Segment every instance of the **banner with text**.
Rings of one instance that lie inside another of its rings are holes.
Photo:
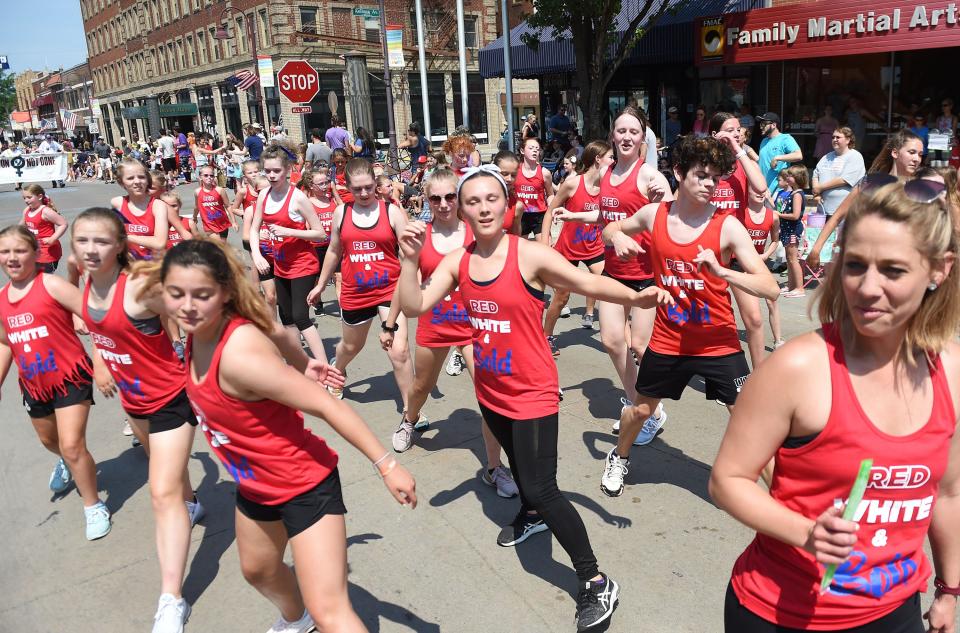
[[[60,181],[65,179],[67,175],[67,156],[64,152],[54,154],[32,154],[0,158],[0,184],[7,184]]]
[[[405,65],[403,50],[403,33],[401,25],[396,25],[390,24],[386,26],[386,35],[389,69],[403,69]]]

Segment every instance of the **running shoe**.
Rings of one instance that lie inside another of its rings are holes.
[[[548,530],[547,526],[542,519],[539,514],[530,515],[522,508],[511,524],[503,528],[497,538],[497,544],[503,547],[509,547],[517,545],[521,543],[534,534]]]
[[[199,521],[203,519],[206,513],[195,492],[194,497],[192,501],[185,501],[188,512],[191,527],[195,526]]]
[[[124,426],[122,432],[123,436],[131,436],[133,435],[133,431],[128,420],[126,418],[124,421]]]
[[[667,416],[661,402],[655,411],[645,422],[639,434],[632,444],[635,446],[642,446],[650,443],[655,437],[667,420]]]
[[[92,506],[84,508],[86,524],[86,539],[92,541],[104,537],[111,531],[110,513],[103,502],[99,501],[98,503]]]
[[[305,611],[301,619],[294,622],[287,621],[281,615],[273,625],[266,633],[307,633],[315,630],[315,625],[309,613]]]
[[[131,440],[131,446],[134,448],[140,447],[141,443],[139,439],[135,435]]]
[[[615,422],[612,427],[612,433],[616,435],[619,434],[620,425],[620,421],[622,417],[625,412],[629,407],[633,406],[631,402],[625,397],[621,397],[620,400],[622,406],[620,416]]]
[[[609,619],[613,613],[618,602],[619,590],[619,585],[605,574],[601,574],[601,580],[593,581],[587,581],[582,585],[578,595],[575,620],[578,632],[585,631]]]
[[[181,362],[184,362],[185,356],[185,350],[184,343],[178,339],[173,342],[173,347],[176,354]]]
[[[581,324],[582,328],[587,329],[593,329],[594,319],[594,313],[586,313],[581,316]]]
[[[553,357],[557,357],[560,355],[560,351],[557,345],[555,336],[548,336],[547,341],[550,348],[551,353]]]
[[[774,345],[774,349],[778,349],[784,345],[785,344],[785,340],[781,338],[776,341]]]
[[[511,498],[517,496],[519,492],[516,484],[509,470],[501,464],[492,470],[484,469],[481,476],[482,481],[489,486],[496,488],[497,495],[503,498]]]
[[[415,431],[422,433],[428,429],[429,429],[430,423],[427,417],[421,412],[418,419],[414,424],[413,427]]]
[[[446,365],[445,372],[450,376],[456,376],[461,375],[466,365],[464,357],[456,350],[454,350],[449,359]]]
[[[55,493],[63,492],[69,485],[72,480],[72,475],[64,460],[61,457],[58,461],[49,479],[49,489]]]
[[[342,400],[344,396],[344,388],[332,387],[328,386],[327,389],[328,391],[335,399]],[[336,357],[330,358],[329,365],[334,368],[336,364]],[[343,371],[344,379],[346,379],[346,371]]]
[[[411,448],[413,444],[414,425],[406,419],[406,415],[402,415],[401,422],[392,437],[392,443],[394,450],[398,453],[404,452]]]
[[[571,315],[571,311],[569,307],[568,306],[564,306],[561,310],[559,316],[561,318],[567,318]]]
[[[615,497],[622,495],[624,487],[624,479],[628,471],[629,459],[624,459],[616,454],[616,446],[607,455],[604,471],[601,480],[601,491],[608,496]]]
[[[182,597],[178,599],[171,594],[165,593],[160,596],[158,608],[154,618],[154,625],[151,633],[182,633],[191,613],[191,607]]]

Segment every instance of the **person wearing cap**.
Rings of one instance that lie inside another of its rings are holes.
[[[679,119],[679,109],[675,106],[670,106],[667,111],[668,117],[665,122],[665,132],[663,141],[665,146],[669,147],[678,139],[681,134],[681,123]]]
[[[780,132],[780,118],[775,112],[767,112],[758,117],[762,139],[759,151],[759,163],[771,195],[777,188],[777,181],[779,173],[785,169],[792,163],[798,162],[803,160],[802,152],[796,140],[789,134]]]

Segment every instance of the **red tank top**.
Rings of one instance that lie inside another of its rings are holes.
[[[136,215],[130,210],[128,196],[123,196],[120,211],[128,235],[136,235],[142,237],[150,237],[154,234],[156,222],[153,210],[154,199],[151,198],[143,215]],[[128,252],[132,260],[151,260],[155,257],[152,249],[128,241]]]
[[[746,173],[739,161],[735,161],[735,168],[733,172],[719,181],[710,200],[720,212],[737,212],[748,207],[748,186]]]
[[[524,213],[536,213],[545,211],[548,205],[546,199],[545,184],[542,166],[537,165],[536,171],[534,175],[529,177],[524,174],[522,163],[518,168],[514,186],[517,198],[523,205],[524,209]]]
[[[766,247],[767,239],[772,228],[773,222],[773,213],[771,209],[764,207],[764,219],[759,223],[754,222],[748,207],[745,206],[736,212],[736,217],[743,224],[751,238],[754,246],[758,254],[762,254]]]
[[[26,294],[14,303],[9,298],[10,284],[5,285],[0,293],[0,313],[7,341],[18,369],[21,389],[35,400],[45,402],[51,400],[57,394],[66,394],[66,383],[89,384],[92,373],[91,362],[73,328],[72,314],[60,305],[46,290],[43,279],[44,273],[38,272]]]
[[[321,227],[326,235],[324,239],[313,242],[314,247],[325,247],[329,245],[332,228],[333,216],[337,206],[331,201],[325,206],[319,206],[315,203],[311,203],[315,210],[319,218]]]
[[[97,352],[103,359],[119,389],[121,404],[128,414],[141,418],[161,409],[182,391],[185,385],[184,367],[177,357],[167,334],[162,330],[156,334],[148,335],[137,330],[124,310],[123,302],[127,273],[120,273],[116,283],[112,302],[103,321],[97,322],[91,317],[88,304],[91,282],[87,281],[83,297],[83,319],[86,324]]]
[[[658,306],[654,328],[648,348],[658,353],[668,355],[720,356],[740,352],[741,348],[726,282],[697,266],[693,261],[701,248],[713,250],[720,259],[720,233],[727,214],[714,213],[699,237],[685,245],[675,242],[668,233],[667,220],[672,203],[664,202],[657,210],[652,234],[651,257],[657,285],[671,292],[676,303],[671,306]]]
[[[341,260],[342,286],[340,302],[343,309],[356,310],[390,302],[399,276],[400,265],[397,253],[398,245],[397,239],[389,220],[387,204],[380,200],[377,222],[370,228],[360,228],[353,222],[353,204],[345,205],[340,231],[342,250]]]
[[[508,198],[508,204],[504,215],[503,228],[504,231],[509,233],[516,219],[516,206],[518,201],[515,192],[511,192]]]
[[[925,591],[931,567],[923,551],[939,484],[946,469],[957,417],[939,356],[929,365],[934,397],[930,418],[922,428],[907,436],[891,436],[879,430],[866,416],[853,389],[837,329],[828,323],[823,328],[829,358],[832,395],[830,415],[824,428],[808,445],[778,449],[770,494],[785,507],[812,519],[848,495],[862,458],[874,459],[867,490],[854,518],[860,525],[854,550],[846,562],[839,566],[827,593],[818,595],[823,569],[808,552],[759,533],[736,562],[731,583],[741,603],[757,615],[784,627],[820,630],[855,628],[885,616],[918,591]]]
[[[602,230],[599,224],[589,224],[578,222],[564,222],[554,248],[567,259],[571,261],[588,260],[604,254],[604,246],[601,235]],[[600,194],[592,195],[587,191],[584,178],[581,174],[575,193],[570,197],[565,206],[569,210],[575,212],[590,212],[599,211],[599,204]]]
[[[470,344],[472,337],[472,329],[459,287],[443,298],[428,312],[419,316],[416,334],[416,345],[424,347],[445,347]],[[431,276],[445,256],[435,249],[432,241],[433,225],[428,222],[424,243],[419,260],[421,279],[426,280]],[[472,230],[468,224],[464,223],[464,247],[473,242]]]
[[[230,228],[231,224],[221,196],[217,189],[210,191],[205,190],[201,187],[197,192],[197,204],[200,211],[200,215],[204,229],[207,233],[219,233]]]
[[[166,248],[168,250],[177,244],[184,240],[183,239],[180,233],[172,223],[168,223],[168,234]]]
[[[345,204],[353,203],[355,199],[352,193],[346,185],[345,172],[337,172],[334,181],[334,186],[342,202]]]
[[[467,247],[459,264],[459,286],[473,330],[472,338],[475,368],[475,387],[478,401],[492,410],[514,420],[527,420],[557,414],[559,405],[559,376],[542,330],[543,296],[534,296],[520,273],[518,261],[518,236],[508,234],[508,251],[503,270],[492,282],[477,284],[469,275],[470,260],[476,246],[476,241]]]
[[[290,177],[290,181],[291,185],[297,185],[300,181],[302,177],[302,166],[298,164],[293,167],[291,171]]]
[[[254,188],[248,185],[246,185],[244,189],[243,200],[242,206],[245,209],[255,204],[258,198],[258,191]]]
[[[39,249],[36,261],[38,263],[46,263],[59,262],[62,256],[62,246],[58,240],[48,245],[43,242],[43,240],[51,237],[55,234],[56,227],[53,223],[42,218],[43,209],[48,207],[41,206],[33,213],[28,206],[23,212],[24,224],[37,238],[39,245]]]
[[[243,401],[224,394],[219,382],[219,368],[224,346],[237,328],[250,322],[234,317],[227,325],[218,343],[204,379],[198,382],[191,376],[186,382],[187,394],[202,431],[215,454],[237,483],[239,493],[248,500],[265,505],[279,505],[317,486],[337,467],[338,457],[325,441],[305,427],[303,413],[271,400]],[[186,364],[190,369],[192,340],[186,345]]]
[[[273,226],[281,226],[294,229],[303,230],[307,228],[304,218],[295,210],[291,211],[290,203],[296,189],[291,185],[278,212],[268,215],[265,208],[261,219],[267,226],[273,260],[274,275],[286,279],[293,279],[318,274],[320,269],[313,243],[304,239],[286,236],[278,236],[271,230]]]
[[[608,169],[601,180],[600,191],[600,219],[601,228],[614,221],[620,221],[632,216],[644,206],[651,202],[637,187],[637,173],[644,161],[639,158],[620,184],[614,186],[611,181],[612,169]],[[622,262],[616,255],[615,250],[612,246],[605,248],[605,260],[604,271],[615,278],[633,280],[645,280],[653,277],[650,253],[650,233],[645,231],[633,237],[645,252],[640,254],[634,259]]]

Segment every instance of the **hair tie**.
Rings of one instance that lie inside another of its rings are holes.
[[[458,183],[456,191],[459,198],[460,191],[465,182],[472,178],[482,174],[491,176],[496,179],[503,189],[505,197],[509,198],[508,186],[502,176],[500,168],[493,164],[484,164],[484,165],[469,167],[463,170],[463,174]]]
[[[283,151],[291,161],[296,161],[296,158],[293,152],[291,151],[286,147],[282,145],[277,145],[277,147]]]

